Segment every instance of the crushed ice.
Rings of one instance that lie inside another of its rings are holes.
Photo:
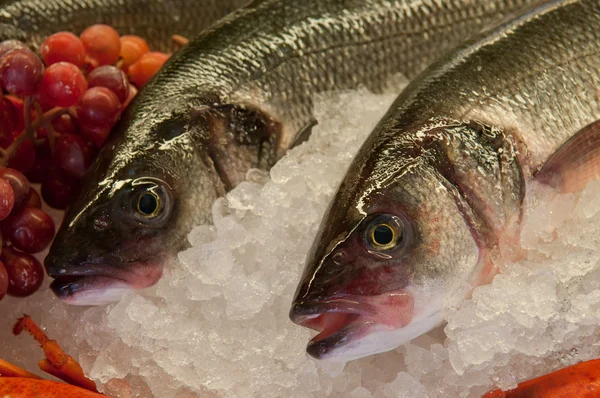
[[[326,206],[358,147],[395,97],[391,95],[374,95],[363,91],[322,97],[315,103],[319,124],[308,142],[292,151],[273,168],[269,176],[254,170],[246,181],[214,205],[214,226],[199,226],[188,235],[192,247],[180,254],[181,264],[173,268],[154,288],[127,296],[119,304],[98,308],[65,307],[46,289],[26,300],[8,298],[0,302],[0,357],[34,370],[42,353],[29,337],[14,338],[10,333],[10,324],[23,313],[27,312],[84,365],[85,372],[101,383],[104,392],[117,397],[274,396],[421,397],[476,397],[494,386],[513,388],[517,382],[587,359],[600,357],[600,232],[600,183],[594,181],[581,195],[557,195],[540,186],[529,192],[522,242],[528,259],[515,264],[502,264],[502,272],[490,285],[477,288],[470,300],[448,314],[448,324],[395,351],[348,363],[344,370],[312,361],[304,352],[306,342],[315,333],[294,325],[288,319],[288,309],[309,247]]]

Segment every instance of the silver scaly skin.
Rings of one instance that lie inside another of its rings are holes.
[[[196,36],[214,22],[238,8],[247,4],[250,0],[0,0],[0,41],[8,39],[18,39],[36,46],[40,46],[45,37],[58,31],[68,31],[79,34],[88,26],[98,23],[111,24],[120,34],[135,34],[145,38],[155,51],[168,51],[175,48],[170,36],[177,34],[192,38]]]
[[[380,91],[393,74],[400,73],[411,78],[437,57],[469,36],[538,1],[530,0],[493,1],[487,0],[418,1],[412,0],[262,0],[231,14],[178,52],[137,97],[89,172],[83,192],[69,211],[45,262],[48,273],[56,279],[51,287],[58,296],[73,304],[99,304],[117,299],[126,290],[149,286],[160,278],[163,266],[181,250],[192,227],[210,221],[212,203],[241,181],[250,168],[269,169],[292,144],[299,131],[311,121],[312,96],[316,93],[336,89],[349,89],[364,85],[374,91]]]
[[[315,241],[290,314],[296,323],[323,331],[308,346],[309,353],[317,358],[336,357],[351,359],[390,350],[442,323],[445,309],[460,304],[475,286],[489,282],[497,271],[498,262],[518,256],[519,228],[526,189],[534,179],[543,182],[562,181],[561,189],[579,187],[598,174],[599,155],[600,83],[600,3],[596,0],[551,1],[463,47],[424,72],[406,88],[360,149],[328,210]]]

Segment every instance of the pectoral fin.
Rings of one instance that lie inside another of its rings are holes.
[[[294,148],[307,141],[310,137],[312,133],[312,130],[318,123],[316,119],[313,118],[303,126],[298,132],[294,138],[293,142],[289,149]]]
[[[597,121],[584,128],[562,145],[555,153],[550,156],[535,177],[539,181],[549,185],[559,190],[564,193],[580,191],[585,188],[590,181],[600,178],[600,121]]]

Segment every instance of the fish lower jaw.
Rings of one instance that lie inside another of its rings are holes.
[[[324,359],[334,359],[338,360],[349,361],[393,350],[400,346],[408,343],[415,338],[432,330],[444,321],[443,311],[440,310],[422,319],[418,319],[403,327],[398,329],[392,329],[387,326],[379,324],[371,325],[365,332],[361,338],[349,342],[344,346],[335,351],[331,351]]]
[[[67,304],[81,306],[88,306],[105,305],[118,301],[125,295],[135,290],[142,289],[153,285],[162,277],[163,265],[159,262],[133,263],[130,269],[125,271],[121,270],[109,273],[109,266],[106,274],[77,275],[77,274],[56,276],[50,287],[56,296]]]
[[[50,287],[57,297],[66,303],[71,305],[82,306],[96,306],[109,304],[118,301],[124,296],[135,289],[126,282],[119,279],[107,277],[96,276],[92,277],[83,277],[72,279],[64,279],[60,278],[56,279],[51,283]]]
[[[433,329],[443,323],[445,314],[442,297],[442,292],[424,292],[411,290],[374,297],[368,297],[362,298],[377,311],[371,314],[339,313],[324,313],[316,315],[308,315],[295,321],[304,326],[319,330],[319,334],[310,341],[307,347],[307,352],[316,359],[340,362],[345,362],[392,350]]]

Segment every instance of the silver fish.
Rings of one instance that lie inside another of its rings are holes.
[[[410,78],[438,56],[472,34],[535,2],[531,0],[502,1],[476,0],[433,1],[429,0],[307,0],[261,0],[227,17],[177,53],[139,95],[92,167],[82,193],[69,211],[45,262],[49,275],[56,278],[51,287],[59,297],[72,304],[99,304],[115,300],[125,291],[152,285],[160,278],[164,264],[172,260],[185,244],[187,234],[193,226],[210,221],[212,202],[243,180],[249,168],[269,169],[311,124],[312,97],[315,93],[336,89],[350,89],[362,85],[379,92],[394,73],[402,73]]]
[[[577,191],[600,172],[600,31],[600,3],[596,0],[551,1],[484,36],[428,69],[405,89],[359,151],[328,210],[315,241],[290,314],[293,322],[322,331],[308,345],[307,351],[316,358],[340,357],[348,360],[390,350],[443,323],[446,309],[457,306],[479,285],[489,282],[497,271],[498,263],[517,255],[524,196],[532,181],[544,182],[562,191]]]
[[[151,44],[153,49],[159,51],[168,51],[175,48],[170,36],[177,34],[193,38],[218,19],[247,4],[250,0],[5,0],[0,2],[0,41],[8,39],[18,39],[31,44],[37,48],[48,35],[65,30],[79,34],[88,26],[98,23],[105,23],[111,25],[121,34],[134,34],[142,36]]]

